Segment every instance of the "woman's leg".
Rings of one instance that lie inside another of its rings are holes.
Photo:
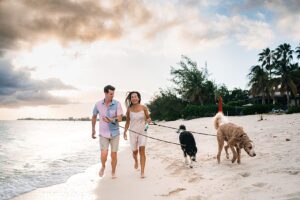
[[[135,163],[134,165],[134,169],[138,169],[138,160],[137,156],[138,154],[138,150],[134,150],[136,151],[133,151],[133,156]]]
[[[140,146],[139,149],[140,156],[141,172],[141,178],[145,178],[145,174],[144,172],[146,160],[145,150],[145,146]]]

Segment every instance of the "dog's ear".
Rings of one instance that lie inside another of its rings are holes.
[[[182,130],[186,130],[185,124],[184,126],[183,124],[179,126],[179,129]]]
[[[241,140],[242,139],[244,135],[243,132],[239,132],[237,135],[237,139]]]
[[[238,145],[241,150],[244,146],[243,143],[240,142]]]

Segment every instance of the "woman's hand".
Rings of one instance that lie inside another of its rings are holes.
[[[127,133],[125,131],[123,135],[124,140],[127,140]]]
[[[147,121],[148,124],[152,123],[152,119],[150,118],[148,118]]]

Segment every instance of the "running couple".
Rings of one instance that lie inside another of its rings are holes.
[[[109,145],[111,150],[111,156],[112,178],[116,178],[117,153],[118,151],[120,136],[120,132],[118,123],[122,121],[122,117],[123,113],[121,105],[118,101],[114,100],[114,94],[115,88],[110,85],[106,85],[104,89],[105,98],[96,103],[93,110],[92,123],[92,138],[95,139],[96,135],[95,124],[96,126],[97,115],[99,115],[99,135],[100,139],[101,159],[101,163],[102,165],[98,175],[101,177],[104,175],[108,153]],[[129,134],[130,143],[134,160],[134,168],[138,169],[139,164],[138,159],[138,153],[140,156],[141,178],[145,178],[145,169],[146,157],[145,152],[146,140],[147,138],[134,132],[146,134],[145,129],[146,123],[150,123],[151,119],[148,112],[146,106],[140,104],[141,100],[141,96],[139,92],[133,91],[128,94],[126,98],[125,103],[127,108],[126,117],[126,121],[124,133],[124,139],[127,140],[127,132],[128,128],[133,131]]]

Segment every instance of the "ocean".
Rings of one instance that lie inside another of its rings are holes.
[[[11,198],[38,188],[57,184],[65,182],[72,175],[82,172],[90,166],[100,162],[100,153],[98,136],[95,140],[91,139],[91,122],[85,121],[37,121],[33,120],[25,121],[0,121],[0,199],[3,200]]]

